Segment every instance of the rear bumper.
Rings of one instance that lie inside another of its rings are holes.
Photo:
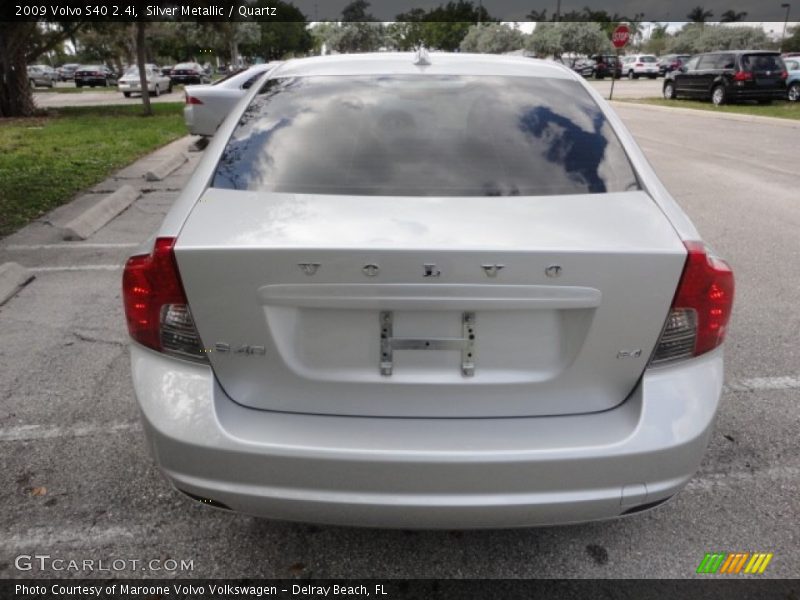
[[[244,408],[230,400],[217,384],[209,367],[168,358],[133,344],[131,351],[134,385],[149,442],[157,462],[171,483],[180,490],[224,504],[237,511],[270,518],[348,525],[408,528],[495,528],[559,524],[617,517],[635,507],[665,500],[680,490],[695,472],[707,444],[720,397],[723,375],[721,350],[678,365],[649,370],[629,399],[618,407],[599,413],[558,417],[481,419],[410,419],[337,417],[279,413]]]
[[[785,100],[787,97],[787,88],[780,88],[764,90],[752,89],[744,89],[733,86],[728,89],[730,98],[733,100]]]
[[[190,134],[194,135],[209,136],[213,135],[215,131],[209,131],[207,124],[203,120],[199,118],[198,111],[196,110],[194,105],[188,104],[184,108],[184,118],[185,124]]]

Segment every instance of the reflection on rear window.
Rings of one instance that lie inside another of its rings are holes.
[[[410,76],[358,77],[345,76],[284,78],[268,80],[245,111],[218,164],[211,186],[218,188],[318,194],[417,196],[481,196],[601,193],[639,189],[633,169],[603,113],[577,81],[526,77],[444,76],[424,75]]]

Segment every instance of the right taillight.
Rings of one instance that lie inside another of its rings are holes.
[[[129,333],[134,340],[154,350],[183,358],[206,361],[207,357],[193,320],[179,274],[174,254],[175,238],[157,238],[150,254],[134,256],[128,259],[123,273],[122,292]]]
[[[732,271],[727,263],[709,251],[702,242],[690,241],[684,243],[688,252],[683,272],[664,328],[651,360],[652,365],[700,355],[717,347],[723,342],[731,313],[734,293],[734,279]]]
[[[737,71],[732,78],[736,81],[751,81],[754,77],[752,72],[748,71]]]

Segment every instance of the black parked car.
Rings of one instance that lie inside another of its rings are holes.
[[[700,99],[709,99],[716,105],[742,100],[755,100],[763,103],[786,98],[788,71],[779,53],[768,51],[721,51],[702,54],[693,57],[684,65],[666,76],[663,86],[663,94],[666,99],[673,99],[679,97],[688,97]]]
[[[205,72],[202,66],[194,62],[176,64],[170,72],[170,78],[174,84],[201,84],[210,82],[210,78]]]
[[[74,78],[76,86],[79,88],[87,85],[91,87],[99,86],[106,87],[117,84],[118,76],[109,67],[102,65],[82,65],[75,70]]]
[[[616,55],[595,55],[590,57],[595,63],[592,75],[595,79],[601,79],[608,77],[620,78],[622,73],[621,63]]]
[[[661,57],[658,64],[660,76],[664,76],[668,73],[672,72],[678,69],[690,59],[692,55],[678,54],[669,54]]]

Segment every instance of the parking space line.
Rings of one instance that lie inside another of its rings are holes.
[[[757,479],[784,480],[797,481],[800,476],[800,468],[792,466],[779,466],[774,468],[731,472],[702,474],[694,478],[683,488],[688,491],[700,490],[705,491],[712,489],[716,486],[722,486],[726,487]]]
[[[93,548],[97,548],[97,544],[118,542],[123,538],[135,538],[134,532],[126,528],[117,526],[113,526],[106,528],[85,527],[81,528],[56,528],[46,527],[31,529],[23,533],[4,532],[2,545],[6,550],[17,549],[46,548],[56,544],[65,544],[90,542]]]
[[[13,251],[42,250],[55,249],[53,250],[76,249],[132,248],[139,247],[140,243],[91,243],[74,242],[70,243],[34,244],[11,244],[2,249]]]
[[[29,267],[28,270],[32,272],[54,272],[77,271],[111,271],[123,269],[123,265],[83,265],[81,266],[67,266],[45,267]]]
[[[746,392],[770,390],[779,390],[800,389],[800,377],[787,376],[781,377],[768,377],[748,378],[729,381],[725,386],[726,391],[741,391]]]
[[[0,442],[30,441],[48,439],[68,437],[83,437],[101,434],[116,433],[132,431],[137,431],[142,428],[138,422],[118,422],[109,424],[95,425],[83,425],[68,427],[33,425],[25,425],[3,429],[0,429]]]

